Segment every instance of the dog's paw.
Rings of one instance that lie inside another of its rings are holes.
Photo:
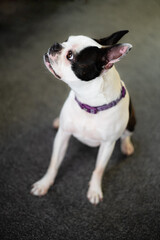
[[[47,193],[50,186],[50,183],[49,185],[45,178],[42,178],[42,179],[38,181],[33,184],[31,190],[31,194],[37,196],[42,196],[46,194]]]
[[[122,153],[128,156],[132,155],[134,152],[134,147],[130,139],[124,139],[123,141],[122,139],[121,145],[121,149]]]
[[[95,205],[96,205],[101,201],[103,200],[103,194],[101,188],[95,188],[89,187],[88,194],[87,192],[87,197],[90,202],[91,203]]]
[[[53,123],[53,127],[56,129],[60,128],[59,127],[59,118],[55,118],[57,119],[54,119]]]

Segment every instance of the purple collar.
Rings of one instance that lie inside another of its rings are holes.
[[[101,106],[93,107],[86,104],[81,103],[77,98],[75,95],[75,99],[78,104],[79,104],[80,108],[84,110],[89,113],[93,114],[97,114],[100,111],[102,111],[112,108],[112,107],[117,105],[121,99],[125,97],[126,93],[126,90],[124,86],[122,86],[120,97],[113,101],[107,104],[105,104]]]

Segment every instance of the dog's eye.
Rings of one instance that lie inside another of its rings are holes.
[[[71,50],[70,50],[67,55],[67,59],[70,60],[74,59],[73,58],[73,54]]]

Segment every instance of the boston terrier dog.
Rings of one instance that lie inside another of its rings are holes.
[[[92,147],[99,146],[99,150],[94,171],[93,171],[89,185],[87,196],[89,200],[92,204],[97,204],[103,199],[103,195],[101,186],[103,174],[114,148],[116,142],[120,137],[121,143],[121,151],[126,155],[131,155],[134,151],[134,147],[131,141],[131,136],[134,130],[136,122],[134,111],[128,92],[124,83],[120,78],[119,74],[115,68],[114,64],[127,54],[132,47],[130,43],[117,44],[117,42],[129,31],[125,30],[114,33],[108,37],[97,40],[82,35],[76,36],[70,36],[67,41],[60,44],[56,43],[50,47],[48,51],[44,56],[44,62],[49,71],[58,79],[62,80],[70,86],[71,90],[63,106],[59,117],[54,121],[54,125],[58,130],[54,141],[52,154],[50,164],[46,173],[40,180],[33,184],[31,191],[32,195],[41,196],[46,194],[50,186],[54,183],[58,170],[63,159],[68,145],[69,140],[72,135],[82,142]]]

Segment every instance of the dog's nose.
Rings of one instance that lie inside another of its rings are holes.
[[[62,50],[62,45],[58,44],[60,43],[56,43],[52,46],[51,47],[49,50],[49,54],[51,54],[51,55],[58,52]]]

